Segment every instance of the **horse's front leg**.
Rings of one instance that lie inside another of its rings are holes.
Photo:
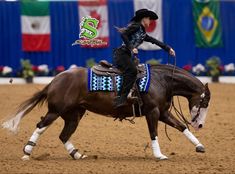
[[[200,152],[203,153],[205,152],[205,148],[204,147],[199,141],[186,127],[186,126],[179,121],[168,111],[166,111],[162,116],[161,114],[160,121],[162,121],[167,124],[177,129],[182,132],[183,132],[183,133],[190,142],[196,146],[196,152]]]
[[[146,120],[147,122],[150,135],[152,144],[152,147],[153,153],[156,158],[161,160],[168,159],[167,156],[166,156],[161,153],[160,146],[158,140],[158,129],[157,131],[158,126],[158,122],[160,115],[159,109],[157,107],[152,110],[152,111],[147,114],[146,115]]]

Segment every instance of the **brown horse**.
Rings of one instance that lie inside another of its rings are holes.
[[[24,147],[24,153],[23,160],[28,160],[34,146],[39,137],[59,116],[62,117],[65,123],[64,127],[59,137],[69,154],[75,159],[80,159],[86,157],[85,155],[81,155],[69,140],[76,129],[86,110],[90,111],[110,117],[117,118],[131,117],[133,114],[131,105],[127,106],[121,110],[115,110],[111,101],[113,101],[115,96],[115,92],[89,92],[87,87],[88,85],[88,69],[80,67],[78,68],[70,69],[56,76],[51,83],[47,85],[44,89],[36,93],[29,99],[22,103],[16,115],[11,119],[3,123],[3,127],[16,132],[20,120],[33,109],[36,105],[41,104],[45,101],[47,102],[48,110],[47,114],[41,120],[37,125],[37,128],[32,135],[28,142]],[[158,133],[157,129],[159,120],[181,131],[196,147],[196,152],[205,152],[204,147],[194,135],[179,121],[169,112],[169,109],[173,96],[181,96],[186,97],[189,103],[189,108],[191,112],[192,120],[191,125],[196,129],[202,128],[205,120],[210,99],[210,92],[206,83],[205,87],[199,80],[189,73],[179,68],[176,68],[170,65],[158,65],[156,66],[151,66],[151,81],[148,93],[141,93],[141,97],[143,102],[142,113],[145,117],[147,122],[150,135],[152,142],[152,147],[154,156],[159,159],[167,159],[167,157],[161,153],[158,141]]]

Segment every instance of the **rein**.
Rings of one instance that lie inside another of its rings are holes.
[[[171,113],[172,108],[173,108],[176,115],[179,119],[181,121],[184,123],[185,123],[186,127],[190,130],[188,125],[191,123],[187,120],[182,111],[181,106],[178,95],[177,98],[178,103],[179,107],[179,111],[176,107],[174,103],[173,95],[171,99],[171,104],[170,111]],[[171,96],[172,94],[173,89],[172,91],[173,81],[175,79],[173,79],[176,67],[176,57],[172,57],[174,58],[173,70],[172,72],[171,85],[170,83],[171,89]],[[167,126],[165,123],[165,132],[167,137],[171,142],[171,140],[168,135],[167,130]],[[169,64],[169,53],[168,56],[168,63],[166,64]],[[199,116],[200,110],[199,108],[198,112],[198,116]]]
[[[190,123],[185,117],[182,111],[179,99],[178,95],[177,97],[178,103],[180,109],[179,110],[175,107],[173,99],[172,102],[172,106],[174,109],[176,115],[179,119],[181,121],[185,123],[186,127],[190,130],[188,125],[190,125]],[[199,112],[200,114],[200,111]]]

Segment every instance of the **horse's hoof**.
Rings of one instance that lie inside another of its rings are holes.
[[[76,154],[75,152],[73,159],[77,160],[87,158],[89,156],[82,154],[81,154],[77,152]]]
[[[86,155],[82,155],[80,159],[83,159],[89,157]]]
[[[167,156],[163,155],[159,157],[156,158],[159,160],[167,160],[169,158]]]
[[[29,156],[30,155],[24,155],[21,159],[24,161],[28,161],[30,159]]]
[[[197,145],[196,148],[196,152],[203,153],[205,153],[205,149],[204,146],[200,144],[201,145]]]

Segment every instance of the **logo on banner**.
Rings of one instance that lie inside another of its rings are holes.
[[[95,45],[99,45],[108,44],[102,40],[96,38],[98,35],[99,20],[95,18],[88,16],[90,17],[83,17],[81,22],[80,23],[80,31],[79,38],[81,38],[77,40],[71,45],[77,45],[77,44],[85,46],[86,45],[94,46]]]
[[[203,33],[205,37],[208,42],[211,42],[212,39],[218,26],[218,22],[214,15],[208,7],[205,7],[202,11],[202,12],[199,17],[197,23],[201,32]]]

